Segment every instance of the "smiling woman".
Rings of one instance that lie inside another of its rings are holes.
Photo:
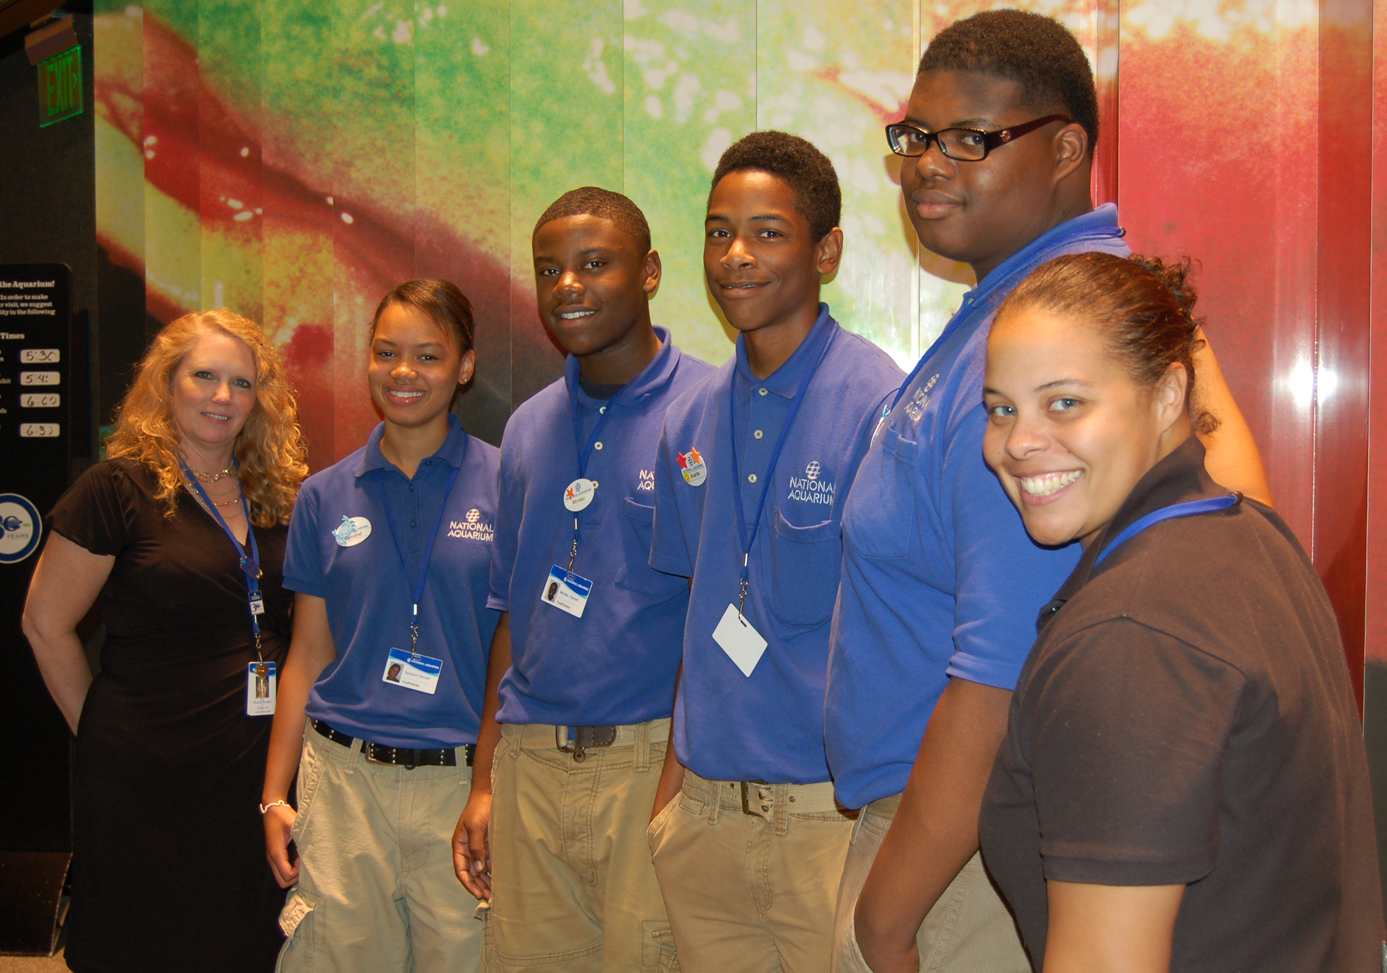
[[[75,733],[73,894],[66,956],[73,970],[161,972],[269,968],[282,938],[275,924],[278,899],[271,873],[258,859],[259,829],[253,809],[269,737],[277,671],[289,647],[289,596],[280,583],[287,524],[305,468],[294,399],[274,349],[257,324],[224,309],[179,317],[156,336],[121,407],[106,461],[89,469],[57,504],[51,516],[53,529],[30,586],[23,622],[48,688]],[[94,680],[75,629],[99,596],[106,632],[99,671]],[[153,914],[163,918],[158,938],[146,934]],[[192,884],[197,896],[169,894]]]
[[[367,971],[393,969],[477,969],[482,939],[467,893],[454,877],[448,843],[467,796],[486,678],[487,653],[499,616],[485,607],[496,504],[498,452],[465,432],[449,408],[475,377],[474,320],[470,300],[447,279],[413,279],[394,286],[380,302],[371,323],[366,391],[383,418],[360,449],[307,480],[291,525],[285,560],[285,586],[296,593],[293,640],[274,723],[262,794],[265,852],[280,884],[290,889],[280,923],[289,937],[278,968],[288,972],[317,968]],[[288,795],[297,772],[299,798],[292,806]]]
[[[1165,268],[1156,260],[1149,274],[1133,274],[1129,261],[1091,257],[1056,261],[1021,284],[999,311],[989,343],[988,384],[983,392],[990,419],[983,452],[1038,542],[1057,546],[1077,539],[1087,545],[1111,519],[1143,474],[1193,434],[1188,412],[1194,380],[1193,354],[1203,344],[1189,311],[1195,293],[1185,282],[1187,268]],[[1108,328],[1075,325],[1075,319],[1112,322]],[[1214,421],[1205,414],[1199,420],[1206,430]]]
[[[1091,252],[1052,260],[1030,275],[1001,306],[989,338],[985,395],[989,419],[983,450],[1036,542],[1084,546],[1079,564],[1042,614],[1039,633],[1012,699],[1008,732],[993,769],[980,824],[984,859],[1013,908],[1036,969],[1135,971],[1367,969],[1379,962],[1383,927],[1369,794],[1361,730],[1333,611],[1308,558],[1274,510],[1221,488],[1209,476],[1189,405],[1199,333],[1186,266]]]

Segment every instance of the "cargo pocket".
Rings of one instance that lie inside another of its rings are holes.
[[[680,970],[672,931],[668,922],[657,920],[643,920],[641,931],[642,939],[641,962],[641,973],[676,973]]]
[[[807,527],[797,527],[788,522],[777,508],[772,526],[774,538],[770,553],[773,598],[772,612],[780,622],[792,627],[816,627],[828,621],[834,608],[841,571],[842,549],[840,524],[831,520]]]
[[[301,886],[295,886],[289,892],[278,923],[288,940],[282,950],[276,966],[276,973],[280,973],[284,966],[285,957],[291,950],[296,952],[303,950],[292,965],[295,970],[311,970],[312,960],[319,942],[323,917],[316,913],[317,903],[313,897],[302,891]]]
[[[623,502],[619,527],[623,556],[614,578],[615,585],[655,598],[657,604],[670,600],[689,591],[687,578],[662,573],[649,566],[653,535],[654,507],[641,504],[628,497]]]

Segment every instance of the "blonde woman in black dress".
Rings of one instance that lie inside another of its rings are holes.
[[[271,970],[281,939],[275,920],[282,898],[260,850],[263,839],[257,803],[271,724],[277,669],[288,650],[290,596],[280,586],[286,528],[299,483],[307,473],[294,402],[277,354],[258,325],[227,310],[187,314],[157,334],[122,405],[105,461],[89,469],[59,501],[51,515],[51,532],[28,593],[23,624],[50,692],[76,736],[73,887],[66,958],[73,971],[160,973]],[[75,628],[99,597],[106,628],[99,673],[93,678]]]

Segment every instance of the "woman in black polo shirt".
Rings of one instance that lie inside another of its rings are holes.
[[[1209,479],[1193,427],[1203,418],[1190,408],[1198,334],[1185,267],[1093,253],[1060,258],[1040,268],[1008,297],[990,334],[985,396],[990,418],[984,452],[1038,544],[1082,543],[1083,559],[1038,621],[1039,635],[1014,694],[1008,734],[995,765],[981,819],[984,858],[1013,907],[1037,970],[1367,970],[1381,962],[1382,910],[1366,762],[1358,718],[1334,614],[1311,564],[1286,524],[1267,506],[1230,494]]]

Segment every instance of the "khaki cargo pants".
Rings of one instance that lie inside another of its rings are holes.
[[[292,834],[300,855],[300,880],[289,892],[280,922],[288,938],[276,969],[285,973],[386,973],[392,971],[467,973],[480,969],[483,926],[472,917],[477,902],[459,883],[453,870],[451,836],[470,792],[471,770],[460,747],[457,767],[406,767],[369,763],[357,742],[350,748],[308,730],[298,776],[298,814]]]
[[[1032,973],[1013,919],[985,872],[980,854],[974,854],[927,915],[917,935],[921,973]],[[834,973],[870,973],[855,939],[854,910],[865,881],[899,806],[900,794],[871,803],[861,813],[844,868],[836,912]]]
[[[490,973],[551,970],[566,973],[662,973],[679,969],[667,916],[644,839],[669,737],[669,719],[640,724],[617,727],[614,744],[577,753],[560,749],[560,741],[568,745],[567,729],[546,725],[504,725],[494,760],[491,818],[492,900],[487,918],[484,968]]]

